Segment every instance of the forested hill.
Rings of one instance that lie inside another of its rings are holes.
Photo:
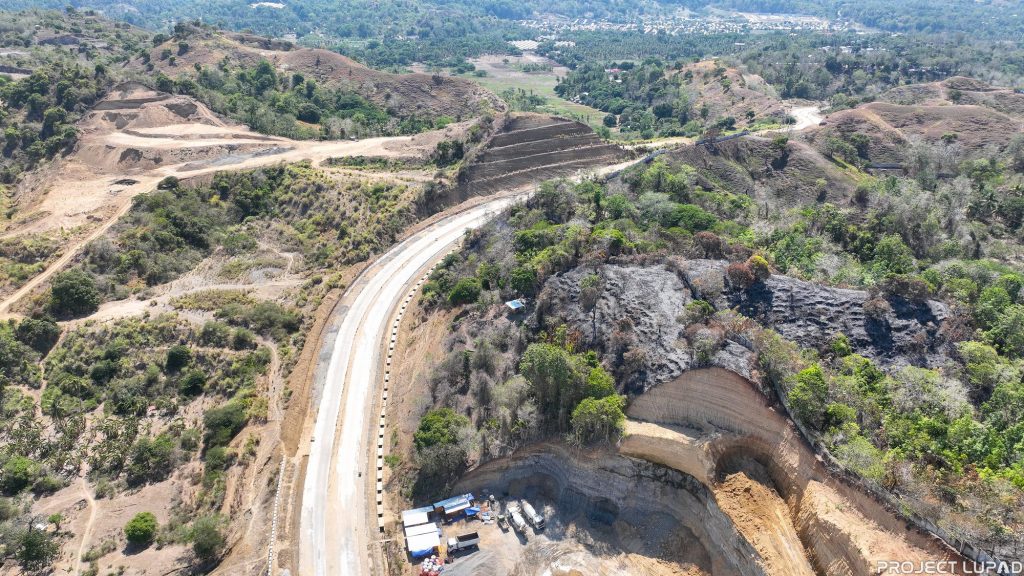
[[[870,27],[893,32],[956,33],[1012,40],[1024,37],[1024,4],[1019,0],[901,0],[897,2],[882,0],[667,0],[598,0],[593,2],[542,0],[487,0],[480,2],[469,0],[347,0],[341,3],[329,0],[275,1],[231,0],[139,0],[129,3],[117,0],[0,0],[0,10],[19,10],[33,8],[64,9],[67,5],[80,9],[95,9],[109,16],[152,29],[167,28],[177,21],[198,18],[237,30],[248,30],[273,36],[322,34],[329,39],[375,39],[411,37],[423,40],[441,37],[470,38],[467,42],[500,44],[504,34],[520,32],[507,21],[527,19],[539,14],[553,14],[574,18],[626,20],[642,14],[662,14],[678,6],[700,13],[710,8],[746,11],[814,15],[851,20]]]

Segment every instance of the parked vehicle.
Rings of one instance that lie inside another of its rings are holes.
[[[507,531],[508,527],[509,527],[507,519],[505,514],[497,514],[497,523],[499,527],[503,531]]]
[[[472,532],[454,537],[448,539],[447,547],[449,552],[453,552],[473,547],[478,547],[480,540],[479,534],[476,532]]]
[[[545,525],[545,521],[542,515],[536,512],[536,509],[527,501],[524,498],[520,503],[520,507],[523,516],[526,521],[537,530],[543,530]]]
[[[522,500],[522,508],[523,514],[528,522],[538,531],[543,530],[545,526],[545,520],[543,516],[537,513],[531,504],[525,500]]]
[[[507,509],[509,522],[515,530],[525,535],[527,526],[521,514],[518,505],[510,504]]]

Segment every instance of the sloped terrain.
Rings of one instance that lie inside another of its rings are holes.
[[[502,110],[504,106],[501,100],[474,82],[465,79],[425,74],[392,74],[371,69],[335,52],[321,49],[300,48],[288,42],[274,41],[246,34],[223,34],[206,30],[198,30],[187,38],[188,50],[182,53],[177,40],[169,40],[150,49],[149,58],[157,70],[172,78],[196,75],[195,66],[216,67],[222,63],[252,67],[265,59],[283,74],[300,74],[325,86],[354,92],[398,117],[434,117],[446,115],[463,121],[489,109]],[[162,57],[168,50],[175,55],[173,59]],[[143,68],[143,62],[137,61],[133,65]]]
[[[752,112],[756,122],[771,118],[781,123],[786,115],[786,106],[775,94],[775,90],[762,78],[756,74],[744,73],[735,68],[722,66],[715,60],[706,60],[698,62],[689,63],[677,70],[672,70],[671,75],[693,79],[684,81],[683,87],[690,97],[691,110],[698,111],[707,106],[709,118],[733,117],[738,128],[748,128],[752,123],[747,114]]]
[[[895,104],[910,105],[927,105],[931,106],[953,104],[984,106],[1005,114],[1019,118],[1024,116],[1024,94],[1009,88],[993,86],[972,78],[957,76],[939,82],[901,86],[887,91],[881,96],[881,100]]]
[[[881,163],[900,162],[904,159],[907,143],[912,139],[920,139],[932,144],[941,143],[944,136],[951,135],[968,153],[977,153],[988,147],[1003,149],[1024,129],[1024,119],[1007,113],[1020,114],[1017,109],[1022,106],[1017,95],[1003,90],[1001,97],[990,97],[984,92],[964,93],[976,95],[960,99],[961,104],[899,104],[888,102],[876,102],[828,115],[825,125],[813,131],[814,139],[836,132],[846,135],[858,132],[869,136],[868,157],[872,162]],[[997,99],[1006,99],[999,105]]]
[[[678,379],[659,386],[636,398],[628,410],[627,436],[620,449],[623,454],[656,462],[692,476],[708,486],[717,502],[759,554],[757,561],[769,574],[810,574],[849,575],[874,573],[878,561],[898,558],[913,562],[957,559],[956,555],[931,536],[910,529],[881,505],[834,478],[823,468],[789,421],[774,410],[752,383],[724,369],[689,370]]]
[[[782,152],[774,146],[771,139],[757,136],[748,136],[709,146],[683,146],[660,157],[670,162],[687,164],[695,169],[694,184],[708,190],[722,190],[748,196],[761,206],[767,203],[774,207],[787,208],[826,200],[838,204],[848,200],[856,186],[856,181],[852,176],[822,156],[817,150],[803,142],[791,138]]]
[[[503,127],[465,167],[459,177],[459,194],[464,197],[490,194],[500,190],[519,188],[548,179],[573,175],[590,167],[613,164],[625,159],[625,153],[617,146],[605,143],[585,124],[545,115],[524,114],[512,116]]]

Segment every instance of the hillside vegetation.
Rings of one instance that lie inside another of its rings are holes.
[[[428,305],[462,309],[449,340],[453,351],[438,366],[431,382],[434,406],[465,414],[443,460],[432,450],[417,450],[422,471],[435,477],[439,468],[451,475],[541,437],[562,436],[575,443],[616,438],[622,431],[624,405],[616,394],[637,394],[688,367],[719,364],[758,380],[767,396],[780,399],[811,438],[863,481],[891,495],[905,510],[941,527],[946,533],[1004,557],[1015,557],[1024,527],[1019,511],[1024,498],[1024,451],[1020,367],[1024,349],[1017,340],[1024,273],[1019,267],[1020,224],[1014,213],[1024,172],[1019,135],[1001,153],[935,166],[946,144],[919,145],[929,161],[914,164],[907,177],[873,177],[837,155],[830,161],[801,141],[746,139],[712,147],[687,147],[629,171],[611,182],[548,183],[528,202],[467,239],[462,252],[445,260],[422,290]],[[634,285],[615,270],[635,266],[626,276],[656,287],[655,268],[675,270],[693,299],[683,308],[652,316],[661,287],[643,297],[623,291]],[[532,304],[525,315],[506,315],[501,302],[522,297]]]

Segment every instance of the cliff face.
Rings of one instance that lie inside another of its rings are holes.
[[[739,534],[703,484],[679,472],[641,460],[627,458],[606,450],[580,453],[555,444],[541,444],[522,450],[510,457],[489,462],[465,476],[454,489],[454,493],[470,491],[551,503],[551,509],[563,523],[575,525],[575,539],[590,542],[595,550],[634,548],[643,542],[652,554],[659,548],[679,547],[688,562],[697,564],[701,573],[716,575],[767,576],[762,566],[750,560],[758,554]],[[666,532],[692,535],[684,542],[659,542]],[[546,536],[554,540],[561,539],[560,527],[549,520]],[[628,534],[617,527],[630,525]],[[666,516],[672,521],[655,521]]]
[[[948,356],[941,330],[950,312],[942,303],[931,301],[917,303],[896,297],[887,299],[888,309],[873,315],[864,310],[870,296],[867,291],[833,288],[776,274],[745,290],[731,288],[725,274],[727,262],[715,260],[685,260],[666,265],[608,265],[578,268],[548,279],[540,295],[537,311],[532,320],[539,328],[551,328],[563,322],[579,333],[584,346],[600,351],[605,365],[618,367],[617,379],[624,392],[639,393],[680,376],[684,371],[706,365],[720,366],[749,377],[753,351],[743,343],[725,339],[710,358],[701,359],[688,342],[693,335],[681,319],[688,304],[696,299],[706,300],[717,310],[734,309],[804,348],[820,349],[839,333],[846,335],[859,353],[886,367],[908,363],[935,368],[946,363]],[[583,277],[596,274],[600,279],[596,295],[583,293]]]
[[[627,412],[630,419],[620,453],[653,462],[684,472],[707,487],[720,510],[724,511],[747,542],[758,551],[758,562],[771,574],[805,574],[811,571],[832,575],[873,575],[877,562],[897,558],[913,561],[958,559],[932,536],[912,530],[880,504],[854,488],[832,478],[786,417],[774,410],[753,383],[725,369],[694,369],[635,398]]]

